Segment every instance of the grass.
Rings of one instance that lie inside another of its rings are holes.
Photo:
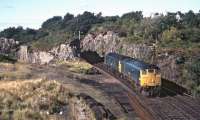
[[[0,110],[2,114],[3,119],[8,119],[9,113],[9,111],[12,111],[12,115],[14,119],[15,120],[45,120],[49,118],[49,115],[46,113],[48,112],[51,114],[57,113],[61,110],[62,106],[64,106],[68,104],[68,94],[67,90],[60,91],[62,87],[61,84],[55,81],[51,81],[39,79],[35,79],[37,80],[28,80],[20,81],[22,80],[10,81],[0,81]]]
[[[31,66],[27,64],[17,63],[14,64],[10,63],[0,63],[0,76],[1,80],[6,80],[10,79],[8,80],[22,79],[26,79],[31,77]]]
[[[92,67],[93,66],[88,63],[82,60],[72,60],[74,61],[70,61],[60,62],[59,65],[63,67],[64,69],[65,67],[68,71],[72,72],[85,74],[89,73],[92,68]]]
[[[43,120],[49,119],[49,117],[53,114],[59,112],[62,107],[68,104],[69,96],[69,92],[78,93],[76,94],[83,93],[88,94],[101,103],[111,109],[112,113],[116,111],[120,113],[120,116],[125,116],[122,112],[120,107],[116,105],[114,101],[109,101],[112,99],[105,94],[101,91],[97,90],[91,86],[80,83],[79,78],[81,75],[85,79],[85,73],[93,67],[86,62],[81,60],[76,60],[72,61],[69,61],[57,63],[56,66],[51,68],[47,70],[42,66],[38,69],[34,68],[39,66],[30,65],[19,63],[12,64],[8,63],[0,63],[0,74],[3,76],[7,75],[6,79],[2,79],[0,82],[0,111],[4,120],[7,120],[9,116],[9,111],[13,111],[12,115],[15,120],[30,120],[34,119]],[[61,78],[55,77],[51,79],[56,79],[62,83],[63,76],[66,81],[64,85],[59,83],[60,82],[46,80],[47,77],[43,77],[50,74],[54,74],[54,72],[56,76],[58,73]],[[73,75],[77,75],[77,82],[73,78],[73,83],[71,83],[71,77],[65,77],[66,74]],[[28,78],[24,80],[20,79],[24,76],[24,77],[28,74],[33,76],[28,80]],[[46,78],[44,79],[30,79],[33,78],[37,78],[39,77]],[[15,77],[14,81],[9,81],[13,76]],[[37,76],[37,74],[43,74],[41,76]],[[49,116],[47,113],[47,112],[51,114]],[[22,73],[20,75],[16,73]],[[60,89],[64,87],[64,90]],[[58,70],[58,72],[55,71]],[[16,76],[13,75],[18,75]]]

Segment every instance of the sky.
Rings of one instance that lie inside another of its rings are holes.
[[[49,18],[56,16],[63,16],[67,13],[71,13],[75,15],[83,13],[84,11],[88,11],[96,13],[102,12],[103,16],[108,16],[117,15],[121,16],[124,13],[135,11],[143,11],[144,16],[148,16],[156,12],[163,13],[170,12],[174,12],[178,11],[185,12],[192,10],[195,12],[199,12],[200,8],[200,0],[0,0],[0,30],[2,30],[9,27],[13,27],[22,26],[27,29],[27,27],[36,29],[40,28],[42,23]]]

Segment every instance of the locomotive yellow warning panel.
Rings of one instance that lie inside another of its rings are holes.
[[[139,77],[140,81],[140,85],[143,87],[159,86],[161,85],[161,75],[158,73],[156,73],[156,70],[152,69],[149,69],[145,70],[140,70],[140,79]]]

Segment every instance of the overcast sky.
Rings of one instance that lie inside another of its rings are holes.
[[[96,13],[101,12],[102,12],[104,16],[118,15],[122,15],[124,13],[134,11],[139,11],[139,10],[143,11],[143,12],[145,16],[149,16],[151,14],[156,12],[163,13],[167,11],[174,12],[179,11],[186,12],[190,10],[192,10],[195,12],[199,12],[200,8],[200,0],[0,0],[0,30],[2,30],[8,27],[15,26],[20,26],[34,28],[39,28],[44,21],[50,17],[60,15],[58,16],[63,16],[68,12],[76,15],[85,12],[83,11],[88,11]]]

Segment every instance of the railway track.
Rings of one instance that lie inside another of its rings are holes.
[[[140,118],[140,116],[138,116],[136,111],[132,106],[131,102],[129,100],[129,96],[128,96],[126,91],[116,79],[102,70],[95,66],[94,67],[102,74],[98,74],[94,76],[86,75],[84,79],[82,78],[78,78],[76,79],[80,79],[79,82],[89,85],[93,87],[102,91],[112,98],[114,98],[110,100],[114,100],[116,104],[116,106],[120,106],[122,112],[126,115],[127,119],[127,120],[131,120]],[[118,112],[120,111],[116,111],[113,113],[115,117],[116,116],[120,114],[122,114]],[[150,119],[145,119],[148,120]]]
[[[99,63],[94,65],[97,69],[106,74],[108,74],[114,77],[118,80],[119,80],[121,84],[125,87],[127,91],[127,95],[132,106],[141,119],[146,120],[200,120],[200,101],[197,99],[192,98],[185,95],[184,94],[180,95],[173,94],[173,96],[169,96],[165,95],[165,97],[162,97],[150,98],[142,96],[133,91],[132,87],[129,81],[128,81],[124,78],[122,79],[119,73],[110,69],[102,63]]]
[[[151,113],[144,107],[146,105],[142,105],[142,104],[139,100],[139,99],[136,94],[129,89],[126,89],[125,93],[118,93],[120,92],[114,93],[115,98],[124,110],[125,113],[126,111],[129,115],[134,114],[134,117],[136,112],[138,116],[143,120],[155,120],[155,119]],[[102,64],[95,64],[94,67],[100,71],[100,72],[116,79],[117,78],[113,77],[114,74],[110,71],[109,73],[103,70],[104,68],[102,67],[107,67]],[[123,85],[120,81],[120,85],[124,86],[125,88],[124,83]],[[111,93],[112,95],[114,94],[112,93]],[[119,75],[118,77],[120,77]],[[127,83],[126,85],[128,85]],[[111,87],[110,85],[109,87]],[[125,99],[125,103],[124,101]],[[131,118],[130,120],[132,120]],[[128,91],[130,92],[127,92]]]
[[[113,97],[116,101],[118,105],[122,108],[123,112],[127,115],[129,120],[133,120],[130,118],[138,118],[138,116],[136,114],[135,109],[133,109],[126,92],[118,83],[106,83],[102,82],[100,83],[96,84],[98,83],[93,84],[94,88],[95,86],[96,88],[101,90],[108,94],[108,95]],[[101,81],[103,81],[100,78],[98,79]],[[110,80],[113,78],[108,79]]]

